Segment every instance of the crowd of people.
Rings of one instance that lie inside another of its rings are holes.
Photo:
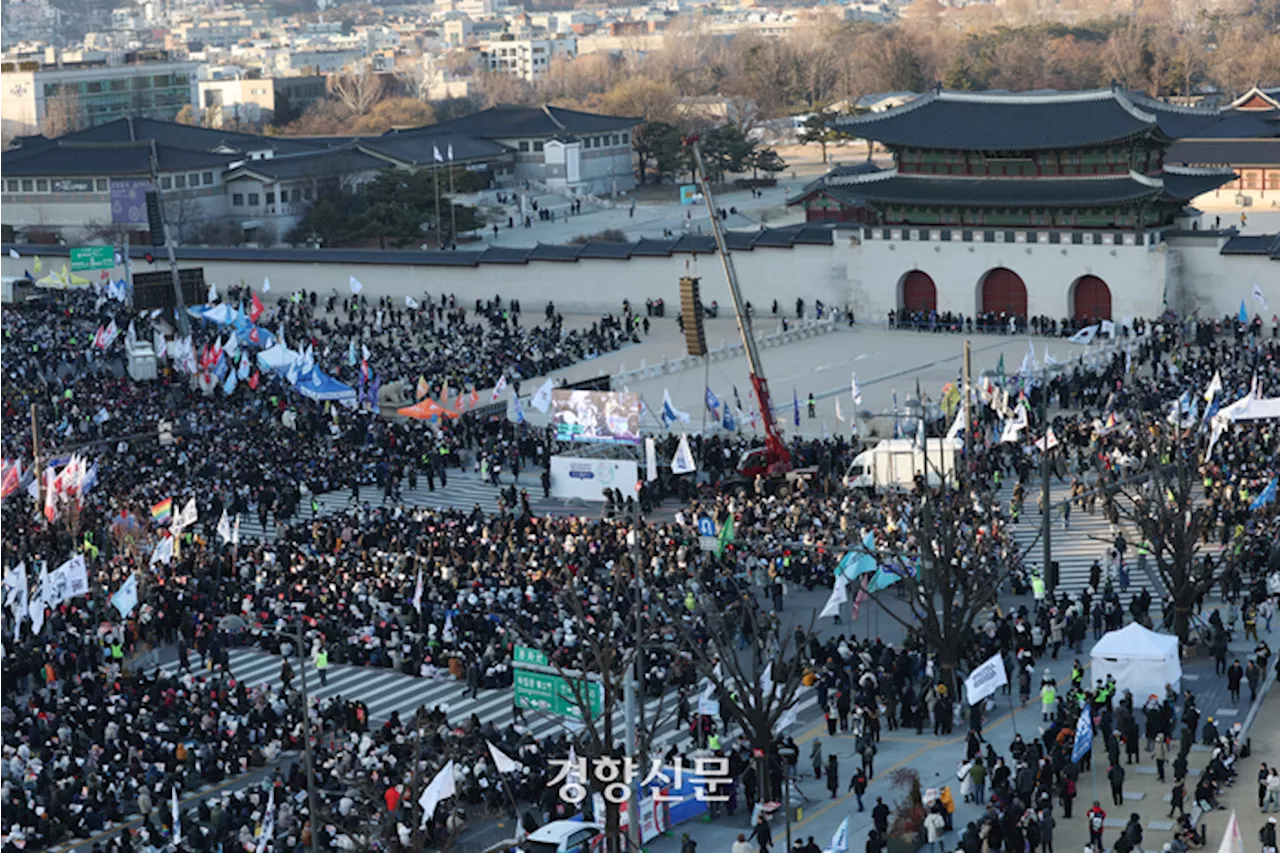
[[[41,847],[140,816],[143,822],[109,840],[116,850],[161,849],[177,835],[167,798],[183,800],[183,846],[208,851],[270,831],[290,850],[322,832],[326,846],[409,850],[420,822],[413,810],[423,785],[451,759],[459,768],[458,796],[420,830],[438,842],[459,831],[462,811],[531,811],[534,824],[565,809],[546,785],[550,759],[568,755],[569,741],[534,738],[517,713],[505,728],[425,707],[411,719],[373,719],[360,696],[314,698],[316,806],[296,752],[307,735],[297,686],[248,688],[229,667],[228,650],[240,643],[293,658],[393,669],[418,678],[453,678],[476,690],[509,687],[516,643],[543,649],[555,666],[596,673],[635,652],[644,656],[647,696],[678,695],[672,712],[687,731],[666,757],[718,752],[732,763],[730,813],[777,794],[785,761],[761,791],[748,748],[770,737],[732,710],[740,692],[713,662],[751,647],[750,672],[773,660],[775,682],[815,693],[830,733],[853,732],[858,758],[849,785],[860,797],[875,774],[876,743],[885,729],[949,734],[968,719],[968,795],[990,808],[961,834],[968,853],[1051,839],[1053,803],[1075,789],[1069,739],[1081,700],[1091,704],[1104,745],[1138,723],[1133,699],[1076,678],[1057,695],[1036,674],[1044,657],[1078,653],[1094,619],[1153,621],[1156,603],[1109,573],[1081,596],[1041,596],[1029,607],[994,610],[999,594],[1030,590],[1039,571],[1024,560],[1009,531],[1018,511],[1000,484],[1031,479],[1040,467],[1030,440],[1003,442],[996,408],[979,406],[962,484],[883,494],[844,491],[839,476],[860,448],[843,438],[790,442],[796,465],[814,470],[785,499],[735,475],[736,459],[758,439],[718,435],[692,441],[702,477],[664,478],[639,493],[642,515],[676,499],[671,519],[539,517],[511,498],[497,515],[402,504],[398,485],[446,480],[458,467],[483,464],[513,473],[547,465],[549,438],[527,426],[466,417],[425,428],[299,400],[276,378],[229,395],[203,393],[178,372],[141,384],[122,376],[118,354],[90,347],[96,329],[110,321],[150,339],[148,318],[74,292],[35,308],[4,312],[4,457],[31,460],[33,422],[46,458],[71,444],[96,446],[96,481],[55,509],[52,523],[20,490],[4,500],[4,571],[52,569],[76,553],[88,562],[89,594],[52,603],[38,631],[4,610],[6,696],[2,795],[11,836]],[[1113,518],[1158,497],[1124,480],[1172,461],[1153,451],[1153,437],[1175,428],[1163,418],[1169,402],[1219,376],[1226,401],[1252,386],[1280,388],[1275,341],[1190,329],[1166,320],[1136,328],[1132,345],[1094,367],[1080,366],[1023,391],[1033,412],[1042,393],[1057,401],[1055,474],[1081,481],[1080,508]],[[496,298],[470,311],[446,296],[406,309],[381,301],[301,294],[272,306],[290,344],[308,342],[341,379],[348,340],[363,342],[379,371],[461,389],[530,377],[633,341],[647,321],[625,312],[571,333],[550,305],[544,327],[522,327],[519,303]],[[991,581],[975,599],[952,604],[984,615],[943,638],[913,627],[901,647],[827,630],[784,635],[780,617],[793,591],[829,588],[841,557],[871,537],[878,555],[904,566],[920,554],[924,500],[943,540],[954,542],[955,572]],[[1273,426],[1236,424],[1192,462],[1209,511],[1201,534],[1218,551],[1203,565],[1208,578],[1234,578],[1244,613],[1259,612],[1279,537],[1274,502],[1255,509],[1280,448]],[[981,737],[985,707],[962,708],[956,676],[998,652],[1023,698],[1047,696],[1044,735],[1000,753]],[[199,521],[184,528],[167,560],[153,557],[165,534],[149,508],[171,496],[175,511],[194,498]],[[1178,719],[1196,736],[1194,703],[1173,697],[1142,710],[1150,733],[1171,739]],[[389,499],[319,515],[311,496],[375,482]],[[224,513],[276,521],[270,539],[230,542],[218,529]],[[734,531],[714,552],[699,548],[697,519],[706,514]],[[151,651],[174,648],[184,664],[169,675],[145,663]],[[496,744],[523,765],[516,776],[498,774],[486,744]],[[694,698],[709,682],[721,700],[719,717],[695,712]],[[1228,731],[1221,746],[1223,769],[1197,781],[1226,784],[1236,744]],[[138,604],[122,613],[111,598],[131,576],[138,580]],[[149,437],[161,418],[176,422],[176,444],[164,447]],[[198,787],[241,779],[223,794],[192,799]],[[811,757],[838,789],[839,761]],[[197,326],[197,352],[218,333]],[[1167,624],[1185,601],[1161,602]],[[660,440],[662,456],[675,452],[673,434]]]

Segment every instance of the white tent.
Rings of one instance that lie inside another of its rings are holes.
[[[282,345],[278,344],[257,354],[257,362],[264,369],[285,372],[290,365],[298,361],[302,356],[298,353],[293,351]]]
[[[1262,398],[1257,396],[1251,391],[1246,396],[1225,407],[1219,412],[1219,416],[1233,422],[1247,420],[1280,419],[1280,397],[1274,398]]]
[[[1177,637],[1153,632],[1136,623],[1132,623],[1120,630],[1109,632],[1096,643],[1091,652],[1093,678],[1104,679],[1109,675],[1114,677],[1119,691],[1130,690],[1136,705],[1141,706],[1149,695],[1164,696],[1166,684],[1172,685],[1175,691],[1179,690],[1182,674]]]

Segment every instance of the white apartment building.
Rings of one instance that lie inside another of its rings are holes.
[[[477,64],[480,69],[496,73],[512,74],[532,83],[543,77],[550,71],[551,60],[559,58],[570,59],[577,57],[577,37],[561,37],[550,39],[519,39],[503,37],[497,40],[480,41],[477,46]]]

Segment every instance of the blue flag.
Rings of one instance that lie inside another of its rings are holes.
[[[837,566],[835,572],[837,576],[843,575],[847,579],[852,580],[862,575],[875,572],[877,568],[875,539],[873,533],[867,532],[862,539],[862,549],[848,552],[842,557]]]
[[[1254,511],[1274,501],[1277,496],[1277,478],[1273,478],[1270,482],[1250,505],[1250,510]]]
[[[1249,321],[1249,316],[1245,302],[1242,298],[1240,305],[1238,316],[1238,321],[1242,324],[1247,324]]]
[[[720,416],[719,407],[721,403],[708,386],[705,390],[705,404],[707,408],[712,414],[715,420],[719,420]]]
[[[1078,762],[1087,754],[1091,753],[1093,740],[1092,723],[1087,702],[1082,708],[1080,716],[1077,723],[1072,753],[1072,762]]]
[[[736,431],[736,422],[733,417],[729,406],[725,404],[723,415],[723,420],[722,425],[725,430],[731,432]]]
[[[793,386],[793,418],[795,427],[799,427],[801,423],[800,409],[798,401],[798,396],[795,388]]]

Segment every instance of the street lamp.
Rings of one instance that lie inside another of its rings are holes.
[[[264,628],[265,632],[292,639],[298,652],[302,707],[304,758],[307,785],[308,805],[311,827],[311,853],[319,853],[318,837],[319,829],[319,816],[317,801],[311,733],[308,686],[304,650],[303,618],[298,614],[293,633],[284,629]]]

